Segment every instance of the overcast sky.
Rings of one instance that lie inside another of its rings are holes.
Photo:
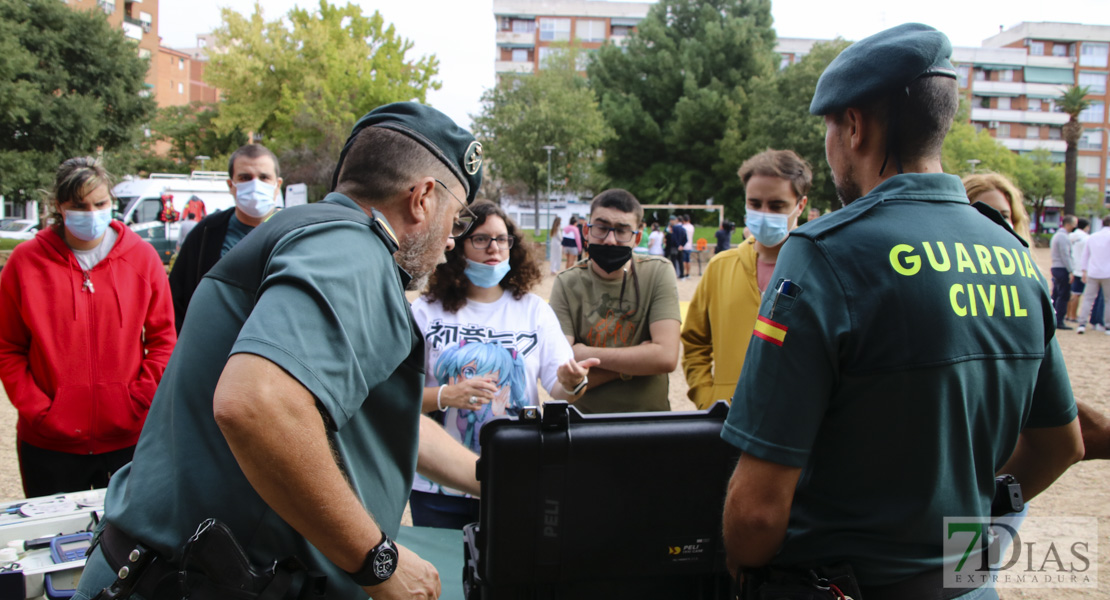
[[[958,46],[980,46],[982,40],[999,32],[999,26],[1008,27],[1023,21],[1055,21],[1110,25],[1110,0],[931,0],[895,3],[884,0],[852,0],[844,3],[825,0],[773,0],[774,25],[780,37],[832,38],[839,36],[853,41],[902,22],[920,21],[942,30]],[[379,10],[387,22],[394,24],[400,35],[414,42],[413,57],[433,53],[439,58],[441,90],[429,93],[428,102],[465,126],[480,108],[479,98],[494,82],[495,23],[492,12],[492,0],[365,0],[357,3],[367,15]],[[161,0],[159,4],[159,31],[164,46],[181,48],[195,46],[195,35],[212,31],[220,24],[220,8],[227,7],[244,14],[253,12],[254,0]],[[262,3],[267,20],[284,16],[292,6],[315,7],[319,2],[300,0],[266,0]],[[332,0],[334,4],[343,4],[343,0]]]

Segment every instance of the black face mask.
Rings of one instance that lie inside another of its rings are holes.
[[[594,262],[603,270],[607,273],[612,273],[624,266],[632,258],[632,248],[624,245],[607,245],[594,243],[589,245],[588,250],[590,259]]]

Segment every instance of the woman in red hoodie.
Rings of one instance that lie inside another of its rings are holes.
[[[10,400],[18,411],[17,444],[25,495],[34,497],[106,486],[111,474],[130,461],[150,404],[176,341],[172,303],[166,273],[154,248],[113,218],[110,175],[92,158],[72,158],[59,167],[52,193],[46,201],[54,221],[33,239],[18,245],[0,273],[0,377]]]

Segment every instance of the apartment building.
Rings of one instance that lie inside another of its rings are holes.
[[[158,0],[104,0],[65,0],[66,4],[74,9],[98,11],[104,13],[109,24],[114,27],[121,28],[125,36],[136,42],[138,55],[151,61],[152,67],[146,77],[147,94],[153,94],[158,82],[156,70],[153,65],[160,48],[160,37],[158,33]]]
[[[1022,22],[985,40],[981,47],[955,47],[952,60],[958,71],[959,88],[971,104],[970,121],[978,130],[986,130],[1002,144],[1016,153],[1028,153],[1040,147],[1049,150],[1056,161],[1063,162],[1066,147],[1061,128],[1070,118],[1057,110],[1056,100],[1071,85],[1088,86],[1091,106],[1078,117],[1086,129],[1079,143],[1078,174],[1083,185],[1102,192],[1105,203],[1110,204],[1109,156],[1110,128],[1107,111],[1110,44],[1110,26],[1051,22]],[[776,47],[783,69],[807,54],[817,40],[797,38],[780,38]]]
[[[494,15],[497,22],[495,68],[498,77],[504,74],[534,73],[542,67],[553,46],[560,44],[574,43],[588,51],[595,51],[607,42],[622,43],[648,13],[652,3],[618,2],[599,0],[493,0]]]
[[[1110,47],[1110,26],[1052,22],[1023,22],[984,40],[982,49],[962,49],[953,57],[960,70],[960,87],[968,93],[972,103],[971,121],[978,128],[986,128],[1002,143],[1013,151],[1026,152],[1038,147],[1048,148],[1061,162],[1066,145],[1062,139],[1061,126],[1068,121],[1068,115],[1055,111],[1055,101],[1065,89],[1073,85],[1088,86],[1090,106],[1078,116],[1085,129],[1079,143],[1077,172],[1086,187],[1100,192],[1105,202],[1110,203],[1108,148],[1110,129],[1107,112]]]
[[[75,9],[103,12],[110,26],[121,28],[126,37],[135,41],[137,54],[150,62],[143,93],[152,97],[159,108],[183,105],[198,101],[215,102],[218,97],[218,91],[204,83],[203,74],[206,58],[203,48],[206,36],[198,36],[198,49],[177,50],[161,46],[161,39],[158,33],[158,0],[66,0],[67,5]]]

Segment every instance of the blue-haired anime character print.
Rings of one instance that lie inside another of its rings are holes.
[[[492,401],[475,411],[454,409],[457,427],[460,433],[460,442],[474,451],[479,452],[479,434],[482,425],[493,417],[507,414],[515,417],[525,405],[525,366],[522,358],[516,350],[497,344],[463,341],[457,345],[445,349],[437,360],[433,374],[439,384],[454,384],[463,379],[488,376],[500,389]]]

